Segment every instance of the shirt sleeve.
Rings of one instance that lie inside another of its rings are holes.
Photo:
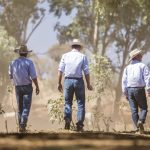
[[[12,63],[9,64],[8,72],[10,79],[13,79],[13,72],[12,67]]]
[[[89,70],[88,61],[86,56],[84,56],[83,59],[83,70],[85,75],[89,74]]]
[[[127,68],[125,68],[123,73],[122,80],[122,90],[123,94],[127,96]]]
[[[59,66],[58,70],[64,73],[65,67],[65,55],[62,55],[62,56]]]
[[[150,93],[150,73],[149,69],[145,64],[143,71],[144,80],[145,82],[147,91]]]
[[[31,78],[32,79],[33,79],[37,78],[37,76],[34,64],[33,63],[32,61],[29,66],[29,74]]]

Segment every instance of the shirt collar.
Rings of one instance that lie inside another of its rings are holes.
[[[132,60],[131,63],[132,64],[138,63],[142,61],[136,60]]]
[[[27,57],[21,56],[20,55],[19,59],[23,59]]]
[[[76,49],[72,49],[72,52],[80,52]]]

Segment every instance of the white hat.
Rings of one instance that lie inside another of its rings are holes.
[[[129,54],[129,61],[130,61],[135,57],[138,55],[143,53],[143,51],[139,49],[136,49],[132,50]]]
[[[79,46],[83,47],[83,46],[82,42],[78,39],[73,39],[72,43],[71,41],[71,46],[75,45],[79,45]]]

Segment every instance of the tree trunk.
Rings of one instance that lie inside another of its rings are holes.
[[[126,60],[127,58],[128,50],[127,45],[123,53],[123,61],[121,67],[121,71],[120,71],[117,83],[115,90],[115,94],[114,109],[114,114],[113,112],[114,116],[118,116],[119,114],[119,105],[122,93],[121,83],[122,79],[123,72],[125,65]]]
[[[115,95],[114,110],[114,116],[119,115],[119,105],[122,93],[121,82],[122,84],[122,77],[124,68],[126,64],[126,60],[128,55],[128,52],[132,50],[135,46],[136,41],[136,37],[131,43],[129,43],[129,39],[127,37],[125,45],[125,49],[123,53],[123,60],[120,73],[119,76],[116,88],[115,89]],[[127,31],[127,35],[129,34]]]

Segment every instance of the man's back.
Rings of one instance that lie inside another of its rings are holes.
[[[127,75],[128,86],[133,87],[145,87],[144,74],[145,64],[142,63],[137,61],[134,61],[134,62],[128,65],[126,69]]]
[[[123,74],[122,81],[122,90],[124,94],[126,92],[126,88],[131,87],[144,87],[146,86],[149,90],[150,82],[150,75],[149,68],[143,63],[139,61],[135,60],[133,60],[125,69]]]
[[[10,63],[9,73],[14,82],[14,83],[16,86],[21,85],[26,85],[31,84],[32,80],[31,82],[31,79],[36,78],[36,74],[34,65],[32,61],[24,57],[21,57],[17,59],[13,61],[12,61],[11,65]]]
[[[72,51],[67,53],[63,55],[59,66],[59,70],[65,73],[65,77],[78,77],[78,78],[82,77],[82,69],[86,75],[89,71],[88,70],[88,64],[86,56],[78,51],[74,49]]]

